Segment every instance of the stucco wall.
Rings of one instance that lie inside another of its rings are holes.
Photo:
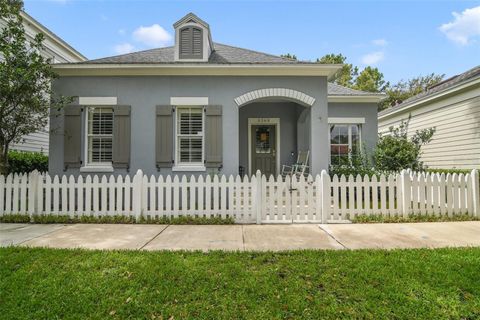
[[[377,141],[378,136],[377,129],[377,104],[373,103],[329,103],[329,107],[328,114],[329,117],[352,117],[356,118],[358,117],[365,118],[365,124],[362,124],[361,134],[362,144],[366,149],[369,154],[375,146]]]
[[[315,98],[315,102],[311,109],[312,117],[308,119],[312,131],[310,137],[315,137],[315,144],[312,148],[312,169],[315,174],[328,166],[327,82],[325,77],[165,77],[148,76],[150,77],[64,77],[54,81],[54,90],[64,95],[77,96],[114,96],[118,98],[118,104],[125,105],[132,105],[131,124],[132,129],[130,175],[140,168],[148,174],[159,174],[155,166],[155,106],[170,104],[170,97],[209,97],[209,104],[223,105],[223,174],[237,174],[240,161],[239,150],[239,109],[233,99],[252,90],[267,88],[289,88],[303,92]],[[71,170],[63,171],[63,117],[51,118],[52,132],[50,138],[50,173],[55,174],[73,173],[78,175],[78,170]],[[126,170],[117,170],[115,174],[126,174]],[[162,169],[161,173],[170,174],[170,170]]]

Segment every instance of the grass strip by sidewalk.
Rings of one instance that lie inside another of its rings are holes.
[[[281,319],[393,319],[478,319],[480,315],[480,248],[421,250],[300,251],[279,253],[169,252],[59,250],[10,247],[0,249],[0,319],[81,319]]]
[[[213,217],[189,216],[169,217],[162,216],[160,217],[141,217],[138,221],[132,216],[115,215],[113,216],[76,216],[72,217],[68,215],[48,215],[44,214],[31,216],[23,214],[7,214],[0,217],[0,223],[25,223],[48,224],[64,224],[85,223],[108,224],[161,224],[184,225],[221,225],[234,224],[235,222],[232,217],[223,218],[219,216]]]

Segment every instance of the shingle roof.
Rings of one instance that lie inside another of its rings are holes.
[[[427,90],[406,100],[399,104],[385,110],[379,113],[379,117],[385,115],[392,113],[408,106],[416,102],[418,102],[444,90],[451,88],[476,78],[480,78],[480,65],[479,65],[463,73],[456,75],[441,82],[431,87]]]
[[[215,51],[211,53],[208,63],[211,64],[318,64],[312,62],[298,61],[282,57],[256,51],[245,49],[223,44],[214,43]],[[174,62],[174,46],[170,47],[158,48],[121,55],[103,58],[82,62],[79,64],[182,64],[182,62]],[[335,96],[366,96],[377,95],[376,93],[366,92],[352,89],[336,84],[328,82],[328,94]],[[197,62],[201,64],[206,62]]]
[[[328,82],[328,95],[333,96],[370,96],[374,95],[383,96],[385,95],[382,93],[376,93],[357,90],[346,87],[333,83]]]
[[[297,61],[269,54],[231,46],[217,43],[214,44],[215,51],[212,52],[207,63],[212,64],[289,64],[312,63],[308,62]],[[86,64],[183,64],[174,60],[174,46],[169,47],[159,48],[110,57],[86,61]],[[197,62],[203,64],[206,62]]]

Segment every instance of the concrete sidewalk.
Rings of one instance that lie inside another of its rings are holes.
[[[86,224],[64,225],[0,224],[0,246],[17,245],[35,247],[70,248],[106,249],[169,250],[195,250],[264,251],[269,250],[273,251],[307,249],[350,249],[373,248],[381,249],[406,248],[425,248],[480,246],[480,222],[440,222],[436,223],[386,224],[275,225],[226,225],[204,226],[182,225],[130,225]]]

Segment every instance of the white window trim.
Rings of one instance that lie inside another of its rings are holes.
[[[335,123],[330,123],[330,117],[329,119],[329,165],[331,165],[332,156],[331,153],[331,134],[330,127],[333,125],[347,125],[348,127],[348,143],[349,151],[348,155],[349,159],[351,159],[352,151],[351,153],[352,145],[352,125],[358,125],[358,130],[359,130],[358,134],[359,138],[359,151],[361,154],[362,150],[362,133],[363,129],[362,127],[362,123],[347,123],[343,122]],[[339,119],[343,119],[345,118],[341,118]]]
[[[329,117],[328,119],[328,123],[331,124],[365,124],[365,118],[361,117],[356,118],[338,117]]]
[[[175,134],[174,139],[174,165],[172,169],[173,172],[190,171],[197,172],[206,171],[205,160],[205,105],[180,105],[175,107],[175,113],[174,130]],[[179,141],[178,137],[179,135],[177,130],[179,109],[188,109],[191,108],[197,108],[202,110],[202,159],[201,163],[183,163],[179,162]]]
[[[209,105],[209,97],[171,97],[170,100],[170,105],[179,106],[189,107],[192,106],[204,106]]]
[[[108,106],[117,105],[117,97],[79,97],[78,100],[80,105],[89,106]]]
[[[84,120],[84,157],[84,165],[80,168],[80,172],[112,172],[114,171],[112,163],[89,163],[88,158],[88,124],[89,108],[98,106],[100,105],[85,105]]]

